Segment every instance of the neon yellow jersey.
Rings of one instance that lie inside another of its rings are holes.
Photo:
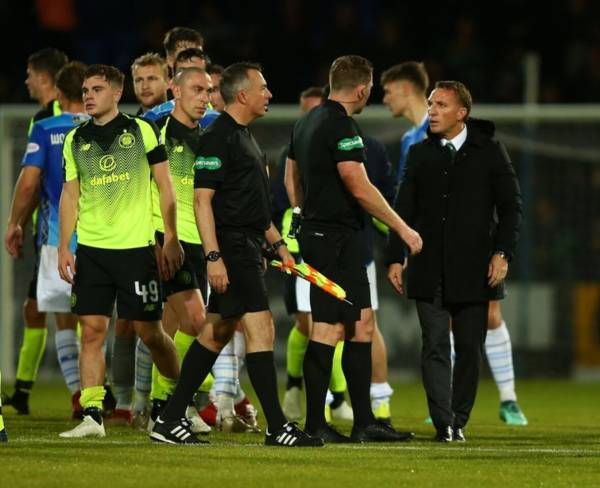
[[[170,171],[177,202],[177,231],[179,240],[194,244],[201,244],[201,239],[196,225],[193,202],[194,198],[194,165],[199,135],[199,128],[189,128],[170,115],[162,119],[157,120],[157,124],[161,127],[161,137],[164,142],[169,161]],[[158,188],[153,180],[152,185],[153,213],[153,221],[155,229],[164,233],[164,224],[160,209],[160,202]]]
[[[78,178],[80,184],[79,215],[77,225],[78,242],[85,245],[106,249],[124,249],[144,247],[154,243],[154,227],[152,223],[151,173],[150,165],[166,161],[164,146],[159,143],[159,132],[154,124],[139,118],[120,114],[104,126],[99,126],[90,121],[69,132],[65,139],[63,151],[66,182]]]
[[[300,250],[298,241],[294,238],[290,238],[288,235],[291,225],[293,213],[293,208],[288,208],[283,215],[282,221],[281,234],[283,238],[290,253],[299,254]]]

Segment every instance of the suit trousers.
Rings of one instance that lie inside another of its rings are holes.
[[[417,300],[416,305],[422,331],[422,352],[421,361],[423,382],[427,397],[429,410],[433,423],[437,430],[450,426],[463,428],[467,423],[476,397],[482,353],[487,332],[487,319],[489,302],[444,303],[441,283],[433,300]],[[452,372],[449,331],[451,325],[454,337],[455,363]]]

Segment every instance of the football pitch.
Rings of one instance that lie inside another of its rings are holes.
[[[123,487],[165,486],[169,488],[203,486],[222,487],[309,487],[470,486],[600,486],[600,384],[545,380],[517,382],[519,401],[530,423],[525,427],[508,427],[499,420],[497,391],[491,381],[482,381],[471,422],[466,430],[467,442],[444,445],[432,442],[433,428],[422,421],[427,416],[422,385],[415,383],[396,383],[392,410],[395,426],[416,431],[416,439],[406,444],[384,444],[329,446],[319,449],[287,449],[262,446],[263,436],[258,434],[209,434],[210,445],[195,447],[157,445],[150,442],[147,436],[126,427],[107,426],[107,438],[100,439],[62,440],[57,434],[74,426],[74,421],[65,419],[69,412],[69,396],[65,387],[58,382],[37,384],[32,393],[31,404],[32,416],[26,417],[14,415],[9,407],[4,408],[10,443],[0,446],[0,488],[72,486]],[[341,431],[349,432],[350,424],[340,424]]]

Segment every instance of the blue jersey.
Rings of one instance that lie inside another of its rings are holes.
[[[429,118],[426,116],[420,126],[415,126],[404,134],[401,140],[401,152],[397,175],[396,176],[397,184],[399,184],[403,178],[409,150],[412,145],[420,142],[426,138],[429,125]]]
[[[89,115],[64,113],[59,115],[40,120],[33,125],[29,138],[26,151],[22,161],[22,166],[35,166],[42,171],[39,212],[37,226],[37,238],[36,243],[39,247],[43,244],[58,246],[59,242],[58,215],[59,202],[64,180],[62,159],[63,155],[63,144],[66,134],[72,129],[84,121],[89,119]],[[71,246],[74,251],[76,239],[74,235]]]
[[[169,100],[155,107],[154,107],[143,115],[142,117],[147,120],[155,121],[167,115],[171,114],[175,106],[174,100]],[[199,122],[200,127],[203,129],[209,126],[221,113],[209,108],[202,117]]]

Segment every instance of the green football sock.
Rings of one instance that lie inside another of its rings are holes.
[[[16,379],[26,382],[35,382],[37,375],[39,366],[45,350],[46,340],[48,332],[46,328],[33,328],[25,327],[24,331],[23,342],[20,350],[19,355]]]
[[[166,401],[169,392],[164,390],[162,385],[159,381],[159,375],[158,370],[154,364],[152,367],[152,382],[150,396],[151,400],[159,400]]]
[[[175,334],[174,339],[175,345],[179,359],[180,363],[182,362],[189,348],[193,343],[196,338],[195,336],[191,336],[179,330]],[[209,392],[214,382],[214,378],[212,374],[209,374],[201,385],[198,391]]]
[[[306,350],[308,346],[309,338],[299,331],[296,325],[294,325],[289,334],[287,344],[287,372],[289,376],[296,378],[302,378],[303,374],[303,363]]]
[[[330,382],[330,389],[332,393],[338,393],[346,391],[347,387],[347,383],[344,374],[342,366],[342,355],[345,342],[341,341],[337,343],[334,354],[333,361],[331,377]]]
[[[106,392],[106,391],[103,385],[95,386],[81,389],[80,403],[84,410],[87,408],[96,408],[102,410],[103,406],[103,402]]]

